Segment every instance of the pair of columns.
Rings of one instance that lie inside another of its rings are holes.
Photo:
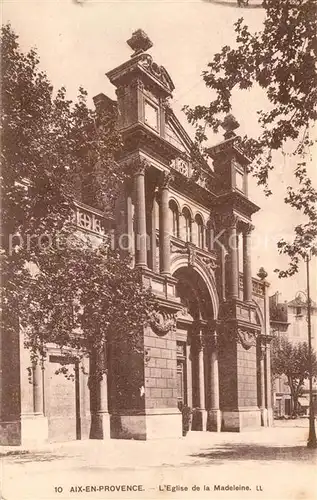
[[[210,366],[210,379],[209,383],[210,389],[210,407],[207,409],[214,410],[219,410],[220,406],[219,397],[219,373],[218,362],[217,339],[216,331],[209,340]],[[198,378],[197,382],[198,390],[198,401],[197,401],[199,408],[203,410],[206,409],[205,392],[205,366],[203,340],[202,336],[200,334],[196,339],[197,366],[197,372]]]
[[[135,191],[136,201],[135,205],[136,231],[136,251],[135,266],[143,268],[147,268],[147,242],[146,213],[145,175],[146,165],[141,163],[140,167],[135,175]],[[159,204],[160,262],[160,269],[162,275],[170,275],[170,238],[169,215],[169,187],[170,177],[167,173],[163,178],[159,192],[160,199]],[[154,234],[150,245],[156,247],[156,235]],[[154,201],[153,208],[152,219],[154,223],[156,206]]]
[[[229,228],[229,239],[228,237],[229,250],[228,248],[230,266],[229,270],[230,276],[229,292],[230,298],[239,298],[239,278],[238,245],[238,228],[237,230],[238,220],[236,217],[232,217]],[[252,281],[251,258],[251,233],[254,227],[250,224],[242,224],[243,250],[243,299],[247,302],[252,302]]]

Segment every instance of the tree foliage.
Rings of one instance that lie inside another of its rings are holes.
[[[282,240],[278,243],[279,251],[290,256],[290,267],[285,271],[280,271],[280,277],[291,275],[297,271],[300,257],[306,255],[308,247],[316,254],[317,218],[317,192],[312,182],[313,168],[307,152],[313,143],[309,131],[317,117],[317,75],[315,62],[317,57],[317,9],[315,0],[266,0],[262,3],[265,10],[265,19],[262,31],[253,33],[241,17],[235,24],[236,42],[234,47],[224,46],[220,52],[215,54],[207,69],[203,73],[203,79],[207,87],[211,89],[215,97],[208,106],[198,104],[194,109],[184,106],[189,122],[196,125],[196,138],[199,143],[206,139],[206,126],[217,132],[223,121],[223,116],[231,111],[232,94],[235,89],[246,90],[256,85],[263,89],[269,102],[268,109],[258,111],[258,121],[262,130],[260,137],[243,137],[242,146],[249,157],[253,160],[250,169],[258,180],[258,184],[263,185],[267,194],[271,193],[268,184],[270,170],[275,168],[272,158],[272,153],[292,144],[295,160],[294,175],[297,187],[289,186],[284,202],[305,214],[305,222],[295,227],[295,235],[292,243]]]
[[[139,272],[131,268],[128,258],[121,258],[109,248],[95,248],[77,234],[70,219],[75,201],[81,201],[104,211],[106,217],[111,215],[118,192],[129,173],[115,161],[121,147],[121,139],[115,127],[116,119],[116,106],[92,110],[87,107],[87,93],[80,87],[77,102],[67,100],[65,88],[59,89],[55,94],[46,74],[39,67],[39,59],[34,49],[24,54],[20,49],[17,36],[9,25],[2,26],[1,39],[2,70],[1,162],[2,222],[1,257],[2,289],[2,334],[9,335],[16,331],[19,322],[25,329],[27,346],[31,349],[33,359],[45,355],[47,342],[53,342],[59,346],[80,349],[85,353],[100,351],[112,332],[113,338],[131,340],[131,349],[138,325],[142,325],[152,306],[151,293],[143,288]]]
[[[102,354],[107,341],[120,346],[123,342],[128,345],[131,351],[140,351],[140,337],[142,328],[154,306],[151,292],[143,287],[139,270],[130,266],[129,257],[124,257],[105,245],[95,248],[87,244],[83,245],[79,239],[73,238],[57,249],[47,249],[41,260],[41,271],[32,277],[20,308],[20,321],[26,335],[26,344],[35,358],[46,355],[47,344],[52,342],[63,350],[70,349],[80,358],[93,353],[97,358]],[[107,367],[100,365],[101,371]]]
[[[307,341],[296,344],[291,343],[288,339],[282,337],[280,340],[276,339],[273,344],[272,355],[272,363],[271,367],[273,377],[285,375],[289,386],[294,404],[294,412],[296,413],[298,406],[298,398],[302,393],[304,385],[304,381],[309,378],[309,354]],[[313,376],[317,377],[317,362],[316,355],[313,351],[312,356],[312,364]]]

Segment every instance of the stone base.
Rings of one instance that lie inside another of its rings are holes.
[[[89,435],[89,439],[110,439],[110,417],[109,413],[103,412],[99,413],[93,414],[91,416],[91,423]]]
[[[178,409],[156,409],[154,410],[148,410],[143,414],[115,414],[111,415],[111,438],[120,439],[132,439],[141,440],[182,437],[182,416]]]
[[[261,426],[261,414],[259,408],[255,407],[249,408],[241,408],[234,410],[222,410],[222,423],[221,430],[224,431],[241,432],[239,431],[246,430],[259,429]]]
[[[17,446],[21,445],[21,424],[20,420],[16,421],[0,421],[0,445],[7,446]]]
[[[148,439],[173,438],[182,436],[182,415],[178,409],[172,409],[172,412],[165,413],[163,408],[159,414],[155,413],[150,414],[147,411],[146,418],[147,440]]]
[[[267,426],[269,427],[273,427],[274,425],[273,409],[272,408],[268,408],[270,409],[267,409]]]
[[[25,446],[36,445],[46,443],[48,440],[48,420],[46,416],[34,414],[36,415],[31,414],[29,415],[21,415],[21,444]]]
[[[218,410],[208,410],[207,423],[207,431],[216,432],[220,432],[221,430],[221,412],[218,408]]]
[[[194,409],[192,415],[192,423],[191,430],[194,431],[206,431],[207,429],[207,418],[208,420],[207,410],[201,409]]]
[[[267,427],[268,425],[268,417],[267,410],[266,408],[262,408],[261,411],[261,426],[263,427]]]

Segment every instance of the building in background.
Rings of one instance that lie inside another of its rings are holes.
[[[138,29],[127,42],[133,51],[132,57],[107,73],[107,77],[116,88],[117,100],[113,101],[101,93],[93,99],[96,107],[118,107],[118,127],[122,134],[124,147],[119,161],[131,168],[131,180],[125,185],[117,202],[115,221],[106,221],[103,213],[93,207],[77,203],[73,221],[78,230],[89,234],[98,244],[111,227],[118,241],[124,234],[126,249],[133,257],[134,265],[141,269],[144,283],[156,294],[159,311],[144,330],[143,352],[129,353],[123,344],[120,349],[107,349],[108,378],[104,383],[95,411],[103,416],[103,437],[144,439],[182,436],[182,416],[179,408],[185,405],[193,409],[192,430],[235,431],[272,425],[268,283],[265,272],[260,280],[251,275],[251,216],[260,209],[251,201],[248,191],[248,159],[239,148],[236,133],[237,123],[231,116],[224,122],[225,136],[222,142],[209,149],[209,162],[201,159],[199,171],[194,170],[191,160],[192,142],[175,115],[170,103],[174,88],[173,81],[164,67],[156,63],[147,51],[153,45],[146,34]],[[37,370],[30,385],[27,370],[30,362],[21,340],[9,348],[16,350],[14,367],[14,391],[2,391],[1,396],[9,411],[2,413],[0,427],[2,444],[26,443],[35,439],[56,441],[89,437],[90,407],[87,374],[75,365],[75,382],[55,373],[63,354],[52,346],[43,370]],[[19,411],[10,412],[10,399],[13,392],[19,395]],[[7,362],[3,348],[1,361],[3,365]],[[138,377],[129,376],[133,371]]]
[[[308,342],[307,305],[307,298],[304,292],[299,292],[293,300],[282,302],[279,293],[277,292],[269,298],[270,304],[270,322],[272,335],[279,339],[283,336],[294,344],[301,342]],[[276,417],[287,416],[291,415],[293,407],[291,393],[285,376],[277,378],[274,383],[274,413]],[[312,300],[311,307],[312,346],[314,352],[317,352],[317,305]],[[304,386],[303,393],[299,400],[303,414],[308,414],[309,402],[308,380],[306,380]],[[314,382],[314,397],[316,401],[317,390],[317,386]]]

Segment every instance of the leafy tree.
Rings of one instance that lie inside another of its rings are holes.
[[[304,381],[309,378],[309,361],[308,346],[307,342],[303,342],[296,344],[291,343],[288,339],[282,337],[280,340],[276,339],[273,344],[272,355],[272,372],[273,378],[284,375],[287,379],[287,384],[289,385],[293,402],[293,412],[296,416],[298,409],[298,399],[302,393],[304,385]],[[313,376],[317,377],[317,362],[316,355],[313,351],[312,358]]]
[[[42,255],[40,272],[34,274],[20,308],[20,320],[27,337],[27,345],[34,356],[45,355],[48,343],[52,342],[62,348],[73,348],[80,357],[93,353],[97,356],[102,353],[106,342],[128,343],[131,349],[139,350],[139,329],[146,321],[151,310],[152,298],[151,292],[143,287],[139,270],[130,266],[130,259],[105,245],[95,248],[75,237],[65,240],[65,246],[61,243],[59,248],[48,248]],[[103,368],[98,375],[102,374]]]
[[[271,193],[268,186],[269,173],[273,169],[272,154],[285,146],[292,147],[295,160],[294,175],[297,187],[288,186],[285,202],[304,214],[306,222],[296,226],[294,240],[290,243],[282,240],[278,243],[279,251],[290,256],[290,264],[288,270],[279,272],[280,277],[291,275],[297,272],[300,258],[305,256],[309,247],[316,255],[317,217],[317,192],[312,183],[312,162],[309,161],[307,151],[313,143],[309,131],[317,117],[317,75],[315,62],[317,57],[317,10],[315,0],[264,0],[265,18],[262,31],[252,33],[241,17],[235,24],[236,42],[234,47],[224,46],[220,52],[215,54],[207,69],[203,73],[204,82],[213,92],[214,98],[208,106],[198,105],[193,108],[184,106],[189,122],[196,125],[196,139],[199,144],[206,139],[206,126],[217,132],[223,121],[223,116],[231,111],[232,92],[236,89],[246,90],[255,85],[263,89],[267,97],[269,105],[267,110],[258,110],[258,120],[262,130],[260,137],[244,137],[241,145],[248,156],[253,160],[250,169],[257,179],[259,184],[264,186],[267,196]]]
[[[67,99],[65,87],[60,89],[55,94],[46,74],[40,70],[38,57],[34,49],[25,54],[20,49],[17,36],[9,25],[2,26],[1,39],[2,69],[1,163],[2,221],[1,256],[2,298],[1,335],[15,335],[20,323],[26,331],[26,345],[30,348],[33,362],[46,355],[46,342],[53,342],[62,348],[73,348],[79,357],[85,354],[98,357],[111,333],[111,341],[122,342],[123,336],[133,349],[138,347],[138,325],[142,325],[152,307],[152,294],[143,288],[139,272],[131,268],[128,257],[124,258],[108,248],[94,248],[77,234],[71,220],[75,201],[81,201],[104,211],[105,217],[112,216],[118,192],[130,173],[115,161],[121,147],[121,139],[116,129],[116,105],[108,100],[105,106],[96,106],[96,110],[89,109],[86,102],[87,94],[81,87],[76,103]],[[105,366],[92,363],[95,373],[90,377],[100,377]]]

